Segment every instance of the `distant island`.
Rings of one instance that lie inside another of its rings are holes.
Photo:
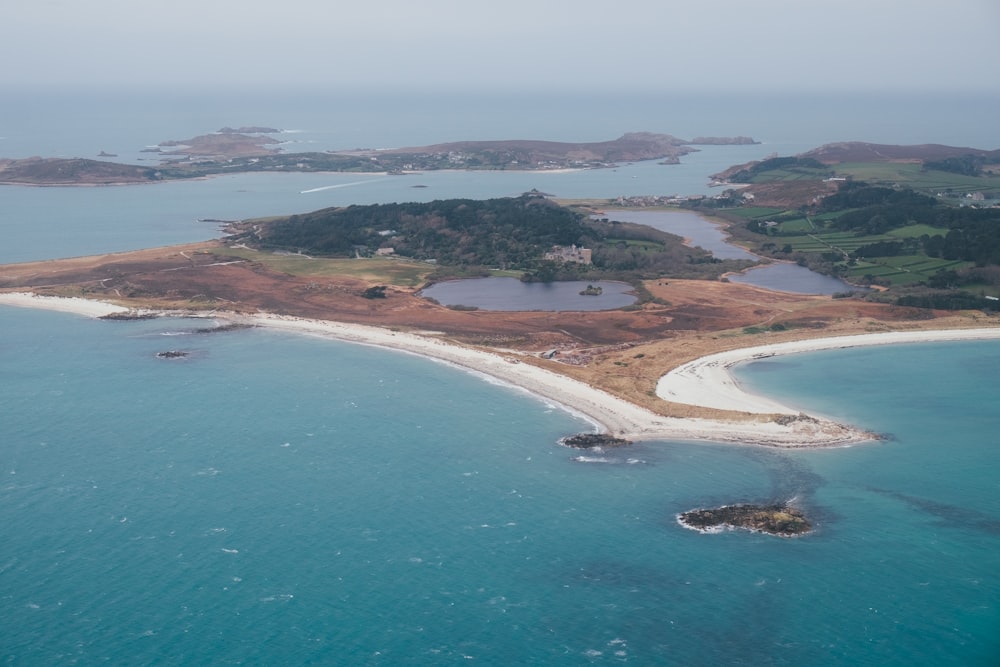
[[[216,132],[183,139],[166,140],[144,151],[158,156],[162,162],[154,167],[80,158],[46,158],[0,159],[0,184],[51,185],[103,185],[145,183],[210,176],[222,173],[259,172],[352,172],[400,174],[444,169],[491,170],[548,170],[606,168],[622,163],[644,160],[659,160],[665,164],[676,164],[685,155],[697,150],[698,145],[740,145],[757,143],[750,137],[700,137],[689,141],[669,135],[644,132],[627,133],[611,141],[574,143],[527,140],[469,141],[388,150],[360,149],[317,152],[285,153],[278,146],[282,141],[270,135],[281,133],[275,128],[251,126],[238,128],[225,127]]]

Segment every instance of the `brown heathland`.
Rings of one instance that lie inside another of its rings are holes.
[[[325,259],[291,258],[302,270],[278,270],[271,254],[234,251],[219,241],[98,256],[0,266],[0,291],[31,291],[44,295],[89,297],[132,307],[208,311],[267,312],[416,331],[435,332],[449,341],[517,354],[523,362],[537,364],[575,378],[666,416],[731,417],[738,415],[717,410],[667,403],[655,397],[655,383],[665,372],[689,360],[724,350],[799,339],[881,331],[986,326],[995,321],[979,313],[945,314],[847,299],[780,293],[728,282],[685,280],[652,280],[645,286],[660,303],[647,303],[640,309],[597,312],[501,312],[452,310],[419,297],[412,281],[390,281],[384,268],[368,272],[365,266],[384,267],[393,261],[361,259],[349,260],[352,271],[324,271]],[[377,284],[388,284],[387,299],[363,298],[362,291]],[[540,351],[558,350],[553,360],[539,358]],[[412,271],[430,269],[398,261]]]

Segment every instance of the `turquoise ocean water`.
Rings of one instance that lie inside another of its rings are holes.
[[[902,346],[819,353],[759,361],[740,370],[741,381],[800,407],[892,435],[886,442],[849,448],[795,452],[683,442],[649,442],[586,464],[554,441],[590,425],[531,396],[436,362],[393,352],[259,330],[196,335],[200,321],[102,322],[65,314],[5,307],[0,308],[0,657],[9,664],[399,664],[992,665],[1000,655],[1000,455],[997,448],[1000,351],[995,342]],[[32,189],[52,208],[48,247],[79,255],[63,237],[79,233],[80,218],[135,233],[139,245],[200,239],[195,223],[164,215],[165,236],[147,217],[172,209],[165,188]],[[674,515],[695,506],[795,498],[816,519],[816,533],[793,541],[742,532],[702,535],[679,527]],[[30,230],[34,205],[24,206],[24,223],[10,224],[2,261],[12,261],[39,237]],[[216,180],[190,185],[190,194],[224,202]],[[157,351],[190,350],[184,360],[157,359]],[[478,189],[500,191],[490,175],[480,175]],[[3,207],[25,189],[0,189]],[[316,192],[342,197],[359,185]],[[114,200],[135,197],[135,209],[119,209]],[[194,205],[188,217],[216,217]]]

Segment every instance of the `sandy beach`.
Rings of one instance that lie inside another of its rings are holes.
[[[866,346],[912,343],[993,339],[1000,338],[1000,328],[973,328],[967,329],[888,332],[812,339],[745,348],[709,355],[684,364],[670,371],[658,381],[656,392],[659,397],[672,402],[729,410],[757,413],[799,414],[799,410],[779,403],[768,398],[746,392],[732,376],[730,369],[736,365],[748,361],[782,355]]]
[[[569,377],[494,352],[462,346],[441,340],[433,334],[404,333],[384,328],[270,314],[243,315],[219,312],[214,315],[227,320],[279,330],[392,349],[442,361],[535,395],[590,421],[596,430],[634,440],[693,440],[786,447],[842,446],[876,439],[874,434],[832,421],[799,415],[798,411],[763,397],[744,393],[728,370],[739,362],[775,355],[866,345],[927,341],[1000,338],[1000,329],[902,332],[820,339],[742,349],[713,355],[688,363],[662,377],[657,392],[665,400],[753,413],[743,420],[718,420],[664,417]],[[128,310],[114,304],[83,299],[41,297],[25,293],[0,294],[0,305],[45,308],[94,317]],[[775,422],[774,413],[792,416]]]
[[[130,309],[106,302],[80,298],[56,297],[41,296],[31,293],[20,292],[16,293],[0,293],[0,305],[35,308],[72,313],[95,318],[118,312],[126,312]]]

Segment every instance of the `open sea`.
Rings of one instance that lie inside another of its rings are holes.
[[[891,435],[885,442],[847,448],[791,452],[746,446],[651,441],[582,462],[555,440],[592,426],[542,400],[440,363],[391,351],[260,330],[199,334],[200,320],[109,322],[50,312],[0,306],[0,662],[15,665],[329,664],[334,665],[995,665],[1000,663],[1000,350],[997,341],[882,347],[771,358],[740,367],[740,381],[789,404]],[[10,96],[0,117],[0,156],[125,154],[165,140],[248,124],[281,126],[317,148],[410,145],[469,138],[607,139],[637,129],[689,136],[750,134],[766,143],[748,147],[709,147],[675,167],[648,163],[575,174],[439,173],[402,177],[324,174],[235,176],[195,182],[112,188],[0,188],[0,263],[88,254],[212,238],[215,219],[298,212],[339,204],[516,194],[533,187],[565,197],[703,192],[709,174],[735,162],[802,151],[834,139],[1000,147],[990,99],[945,100],[872,97],[861,100],[633,97],[588,99],[424,98],[117,93],[94,95],[22,91]],[[795,498],[818,525],[815,534],[790,540],[739,531],[705,535],[681,528],[676,514],[697,507]],[[157,351],[190,350],[184,359],[159,359]]]

